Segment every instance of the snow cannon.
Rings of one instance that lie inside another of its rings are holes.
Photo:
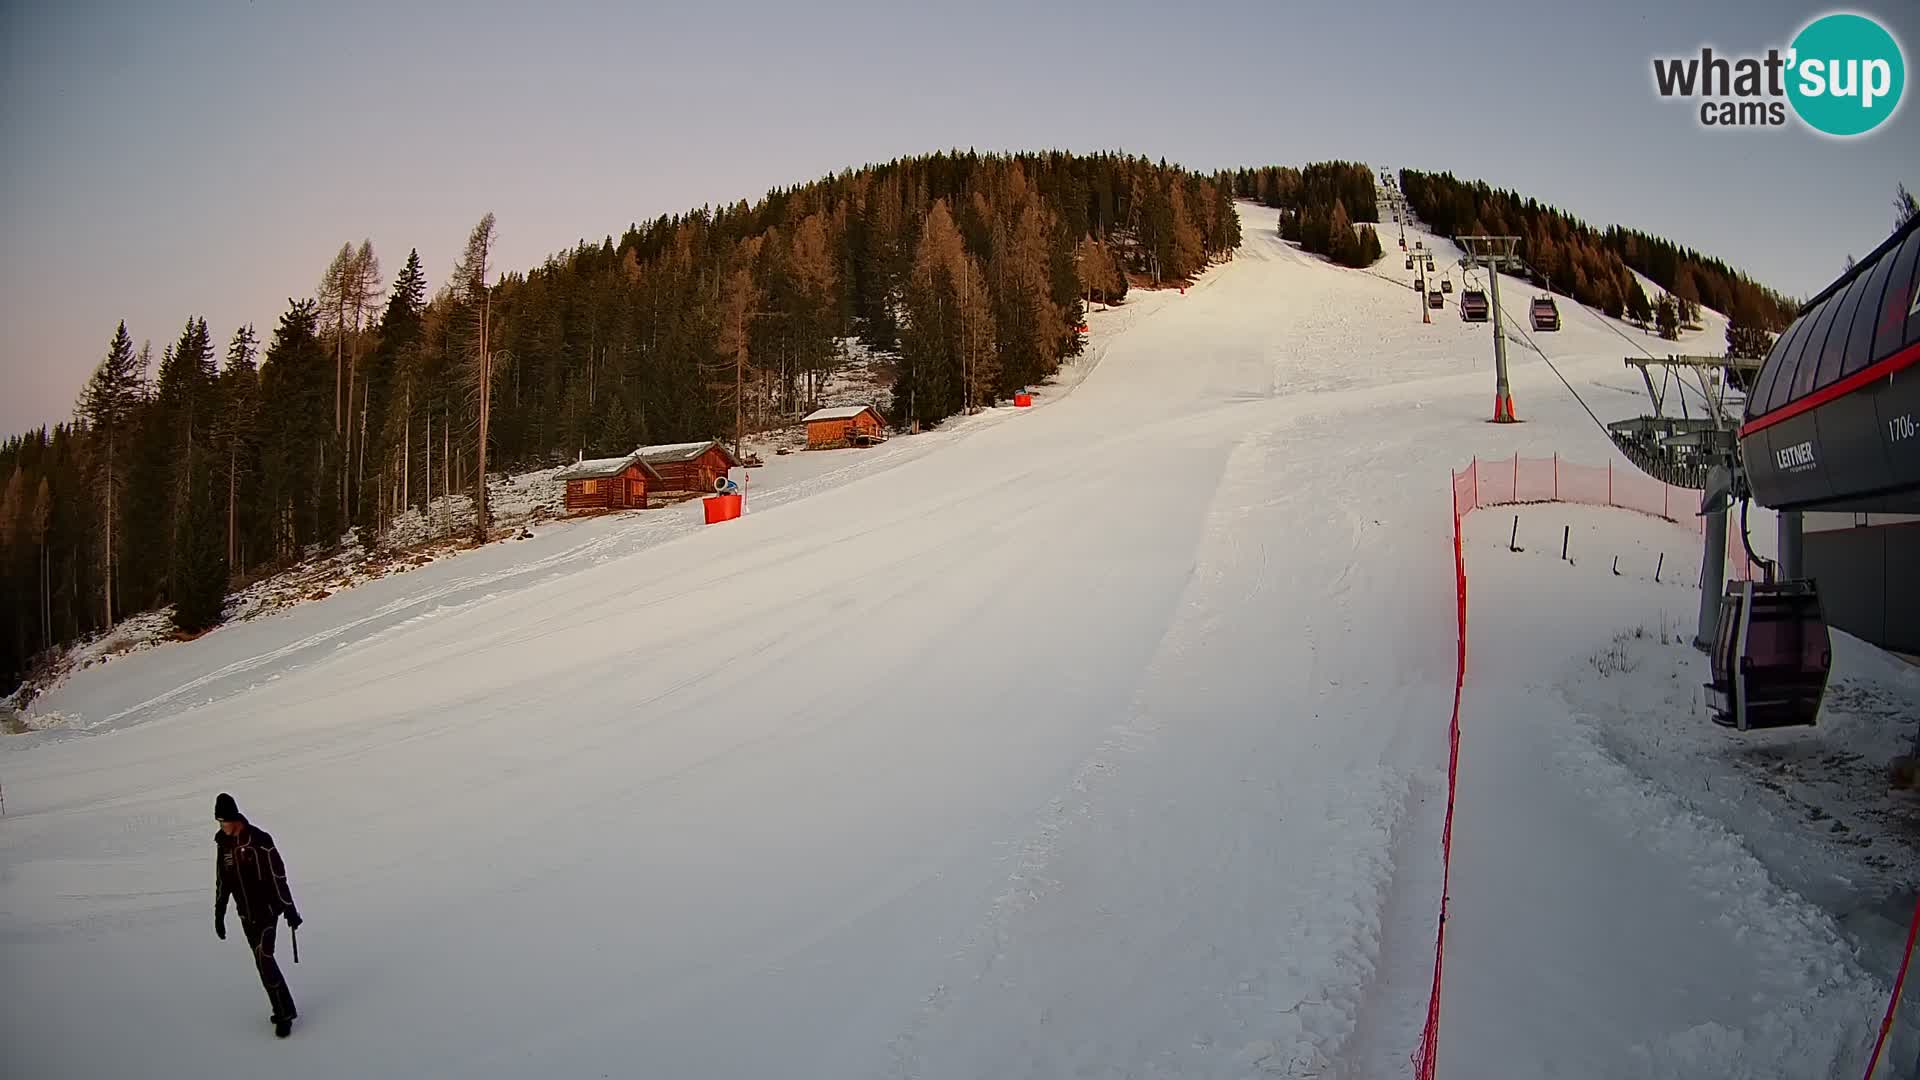
[[[743,499],[739,494],[722,494],[706,497],[703,501],[706,524],[710,525],[725,521],[737,519],[741,513]]]

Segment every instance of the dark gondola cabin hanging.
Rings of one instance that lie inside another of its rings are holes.
[[[1810,581],[1766,582],[1729,582],[1720,610],[1710,657],[1711,681],[1706,684],[1715,723],[1741,731],[1815,724],[1831,665],[1831,642],[1816,589]]]
[[[1533,299],[1531,307],[1531,316],[1532,328],[1537,332],[1554,332],[1560,330],[1560,318],[1556,302],[1552,297],[1543,295]]]

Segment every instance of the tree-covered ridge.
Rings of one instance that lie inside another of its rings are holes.
[[[1383,253],[1374,225],[1378,220],[1375,177],[1371,168],[1355,162],[1335,161],[1309,164],[1303,168],[1280,166],[1241,169],[1221,177],[1222,186],[1230,186],[1236,197],[1250,199],[1280,210],[1282,237],[1300,244],[1304,250],[1326,256],[1348,267],[1370,267]]]
[[[746,202],[658,218],[596,243],[583,242],[522,273],[492,271],[493,216],[483,219],[438,291],[413,253],[389,283],[369,241],[344,244],[309,297],[291,299],[261,346],[252,326],[238,328],[222,350],[204,319],[189,318],[157,363],[122,323],[78,399],[74,420],[0,443],[0,684],[13,685],[35,657],[138,611],[173,604],[183,631],[214,624],[227,588],[336,543],[351,526],[376,539],[403,513],[445,493],[485,490],[483,473],[664,442],[721,437],[789,420],[808,409],[851,337],[895,357],[894,420],[925,426],[1043,380],[1080,349],[1084,303],[1121,301],[1131,284],[1182,282],[1240,244],[1230,190],[1211,179],[1142,156],[1049,154],[989,155],[934,154],[851,170]]]
[[[1795,304],[1719,260],[1664,239],[1616,225],[1600,231],[1555,208],[1481,182],[1462,181],[1447,173],[1427,173],[1402,169],[1399,182],[1411,208],[1429,227],[1446,236],[1485,234],[1521,236],[1520,255],[1542,283],[1615,317],[1648,318],[1654,310],[1628,269],[1644,275],[1672,295],[1678,307],[1703,304],[1745,325],[1782,330],[1794,316]]]

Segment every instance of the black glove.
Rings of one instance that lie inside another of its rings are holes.
[[[286,919],[289,929],[297,929],[302,925],[303,920],[296,909],[289,908],[286,913]]]
[[[226,933],[223,914],[217,913],[214,925],[217,938],[225,941]]]

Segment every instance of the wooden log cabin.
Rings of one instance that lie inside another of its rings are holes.
[[[815,450],[870,445],[886,438],[886,423],[877,410],[869,405],[819,409],[805,418],[808,450]]]
[[[741,463],[727,447],[715,440],[673,444],[664,444],[640,447],[637,454],[658,475],[659,481],[653,489],[662,493],[689,493],[710,494],[715,491],[715,482]]]
[[[579,461],[558,471],[554,477],[566,483],[565,508],[570,513],[594,510],[645,509],[648,505],[648,492],[658,488],[662,478],[643,458],[639,450],[621,457]]]

